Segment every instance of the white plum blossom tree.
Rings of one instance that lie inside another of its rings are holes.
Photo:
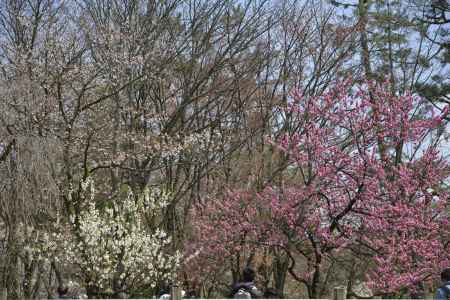
[[[143,192],[138,195],[134,194],[128,186],[124,188],[126,195],[123,199],[120,197],[103,205],[94,199],[95,192],[94,183],[90,177],[80,183],[83,194],[80,214],[70,214],[68,222],[57,221],[52,234],[43,233],[40,243],[36,243],[33,250],[40,252],[42,259],[49,263],[53,262],[61,265],[68,269],[72,268],[80,286],[85,287],[88,297],[105,297],[116,296],[120,293],[136,294],[145,290],[152,292],[160,281],[172,281],[179,263],[180,257],[178,252],[170,250],[171,237],[163,230],[157,226],[150,228],[149,221],[158,218],[162,209],[168,205],[168,193],[157,189],[145,188]]]

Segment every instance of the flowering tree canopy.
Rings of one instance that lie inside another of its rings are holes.
[[[43,233],[33,251],[38,251],[43,260],[52,261],[76,268],[79,284],[86,289],[88,296],[117,296],[120,292],[132,293],[138,290],[146,289],[153,290],[159,282],[172,280],[179,261],[178,253],[169,254],[171,239],[163,230],[156,228],[147,228],[148,221],[158,216],[160,210],[168,204],[168,194],[157,189],[146,189],[137,198],[128,187],[125,199],[118,199],[101,208],[94,200],[95,189],[92,180],[89,178],[82,182],[83,198],[83,208],[78,215],[70,215],[70,222],[57,222],[53,234]]]
[[[297,129],[270,143],[288,156],[290,164],[287,170],[295,179],[294,183],[268,187],[252,196],[237,191],[224,197],[225,203],[218,204],[219,200],[207,202],[206,207],[195,212],[198,219],[196,227],[201,236],[208,236],[207,247],[197,247],[197,256],[200,260],[215,253],[222,260],[230,260],[244,247],[268,246],[280,248],[289,253],[291,260],[290,272],[293,277],[307,286],[310,298],[319,296],[319,288],[326,284],[324,276],[326,266],[338,255],[355,256],[359,259],[372,258],[365,281],[375,294],[383,294],[397,292],[404,288],[414,291],[450,263],[449,248],[448,192],[445,187],[449,176],[448,162],[440,155],[441,140],[438,129],[448,112],[447,107],[442,114],[436,116],[431,112],[420,115],[421,100],[410,94],[393,95],[380,85],[368,84],[356,87],[349,80],[336,85],[317,97],[305,97],[294,91],[292,101],[283,112],[295,117]],[[294,272],[295,259],[293,253],[303,258],[307,265],[299,272]]]

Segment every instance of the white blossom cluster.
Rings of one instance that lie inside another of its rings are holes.
[[[140,44],[144,42],[144,37],[129,24],[124,23],[119,27],[111,23],[103,28],[90,29],[93,40],[91,41],[96,48],[100,50],[96,58],[100,65],[107,65],[109,68],[108,76],[104,78],[105,83],[118,84],[122,84],[124,78],[136,77],[141,76],[144,78],[146,74],[142,73],[147,62],[149,53],[141,50]]]
[[[177,135],[172,137],[161,140],[166,142],[159,144],[156,150],[160,152],[162,158],[174,158],[179,157],[186,153],[197,155],[204,155],[204,152],[209,151],[213,152],[221,138],[220,134],[217,132],[211,135],[210,132],[205,131],[200,133],[192,133],[188,135],[182,136]]]
[[[179,252],[171,255],[167,253],[168,246],[171,242],[171,238],[161,229],[150,230],[145,224],[143,218],[145,214],[156,214],[168,204],[168,194],[158,189],[146,189],[136,198],[129,187],[125,199],[119,199],[107,207],[101,209],[97,207],[94,198],[95,189],[91,178],[81,183],[82,189],[91,196],[85,198],[86,208],[77,216],[71,216],[68,225],[56,225],[56,231],[50,236],[44,232],[42,245],[35,249],[44,260],[52,259],[67,266],[76,266],[80,282],[86,283],[85,289],[90,287],[107,294],[145,286],[153,288],[159,280],[171,280],[174,273],[179,264],[180,257]]]
[[[123,143],[132,144],[137,153],[133,154],[140,159],[144,159],[150,155],[162,159],[179,160],[187,155],[191,156],[195,156],[203,158],[206,152],[211,153],[218,151],[223,142],[223,138],[219,132],[210,132],[206,130],[200,133],[180,134],[169,135],[161,133],[146,136],[127,134],[124,138]],[[122,152],[114,158],[114,163],[120,164],[132,155]]]

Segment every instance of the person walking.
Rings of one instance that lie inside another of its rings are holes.
[[[254,283],[255,277],[255,271],[249,267],[246,267],[243,271],[241,281],[234,284],[232,290],[230,294],[230,298],[239,299],[255,299],[262,298],[262,294],[257,288]]]
[[[440,300],[449,300],[450,298],[450,268],[446,268],[441,272],[441,276],[442,284],[437,290],[436,292],[435,299]]]

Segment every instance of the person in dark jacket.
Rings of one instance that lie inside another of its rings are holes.
[[[450,268],[445,268],[441,273],[441,277],[442,283],[443,283],[441,287],[437,289],[435,297],[435,299],[440,300],[445,300],[450,299]]]
[[[249,267],[247,267],[243,270],[242,277],[242,281],[238,282],[233,285],[232,290],[230,294],[230,298],[246,298],[248,297],[243,297],[237,296],[240,294],[249,295],[251,299],[256,298],[254,299],[262,298],[262,294],[256,287],[254,283],[255,277],[255,271]]]
[[[166,284],[165,284],[161,287],[160,291],[159,296],[158,294],[159,299],[163,299],[165,300],[170,299],[170,285]]]

